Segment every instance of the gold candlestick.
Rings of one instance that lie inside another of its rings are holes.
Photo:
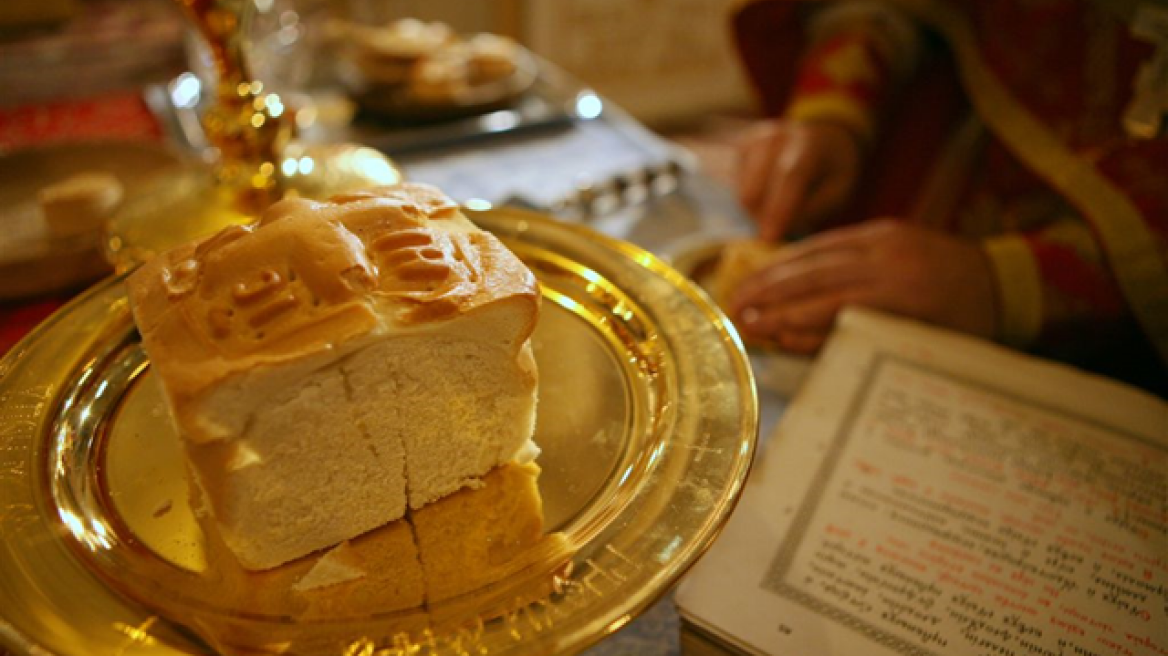
[[[247,63],[249,27],[255,0],[175,0],[208,44],[217,78],[211,105],[200,118],[210,150],[205,160],[190,159],[181,170],[125,204],[109,222],[104,243],[106,256],[119,271],[127,270],[170,247],[212,233],[228,225],[251,223],[274,201],[289,195],[320,199],[359,188],[400,182],[402,172],[379,151],[353,144],[307,145],[295,141],[295,123],[282,98],[253,76]]]
[[[218,181],[236,190],[236,199],[244,211],[258,212],[279,198],[283,181],[278,177],[280,154],[292,137],[294,125],[278,94],[265,92],[264,84],[252,75],[245,56],[247,38],[254,0],[176,0],[208,44],[217,78],[212,105],[202,117],[202,124],[208,141],[218,152],[216,172]]]

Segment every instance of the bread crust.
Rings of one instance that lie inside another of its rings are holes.
[[[200,405],[217,386],[260,369],[293,366],[310,370],[389,334],[431,330],[448,320],[474,315],[498,304],[513,305],[516,321],[483,326],[481,339],[505,341],[516,355],[531,335],[538,319],[540,292],[534,276],[497,238],[471,224],[453,201],[431,185],[405,183],[334,197],[330,201],[284,200],[272,206],[255,225],[230,227],[198,243],[182,246],[148,261],[126,280],[136,322],[184,438],[198,444],[231,437],[199,420]]]

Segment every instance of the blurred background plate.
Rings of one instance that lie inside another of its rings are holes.
[[[469,112],[452,113],[443,120],[420,122],[403,121],[360,111],[345,125],[322,126],[318,131],[328,130],[329,138],[337,139],[344,138],[366,144],[392,156],[397,156],[486,140],[495,137],[531,132],[547,133],[556,130],[567,130],[575,121],[596,119],[600,112],[583,118],[578,109],[580,97],[590,94],[589,90],[567,90],[546,82],[541,78],[524,94],[507,102]]]
[[[532,213],[498,210],[471,213],[471,218],[500,237],[534,270],[544,294],[544,312],[532,341],[540,370],[540,403],[536,439],[542,448],[540,483],[548,529],[564,533],[574,552],[568,576],[554,557],[528,570],[528,576],[421,611],[380,615],[369,621],[302,624],[277,618],[229,613],[224,600],[181,585],[193,542],[182,511],[165,515],[176,524],[151,534],[144,516],[163,497],[183,504],[181,467],[166,414],[150,393],[148,362],[139,346],[120,278],[108,279],[53,316],[0,362],[0,641],[19,653],[188,655],[206,650],[188,628],[197,621],[204,632],[217,623],[245,626],[268,637],[256,652],[366,654],[384,648],[399,653],[557,654],[577,652],[620,629],[665,592],[713,541],[739,497],[754,452],[758,427],[758,406],[749,365],[735,332],[701,292],[677,272],[640,248]],[[499,600],[516,598],[540,574],[557,577],[551,596],[497,614]]]
[[[109,273],[110,269],[100,253],[100,228],[96,227],[81,234],[63,238],[51,237],[45,225],[37,195],[41,190],[82,173],[98,172],[112,174],[121,184],[123,202],[161,177],[175,174],[188,161],[166,147],[145,142],[121,141],[105,141],[32,147],[0,153],[0,251],[0,300],[14,299],[64,290],[93,281]]]
[[[533,88],[539,76],[539,66],[531,52],[518,46],[514,72],[505,77],[476,84],[469,84],[453,95],[431,98],[419,95],[409,85],[387,85],[368,81],[355,71],[342,72],[342,78],[357,105],[364,114],[398,126],[427,124],[482,114],[506,108],[512,105]]]

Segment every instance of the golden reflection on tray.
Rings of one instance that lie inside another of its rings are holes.
[[[536,543],[489,585],[423,608],[375,607],[292,620],[257,604],[245,608],[195,572],[215,570],[189,506],[173,435],[140,348],[119,278],[105,281],[50,319],[0,362],[0,643],[19,653],[42,649],[55,654],[188,654],[205,650],[197,634],[227,650],[246,645],[249,653],[434,654],[573,653],[614,632],[663,594],[711,543],[737,499],[753,454],[757,431],[757,405],[749,367],[738,339],[717,310],[680,274],[636,247],[536,215],[509,209],[470,213],[472,219],[504,240],[535,272],[546,298],[533,343],[541,375],[537,441],[543,449],[539,482],[548,531],[557,537]]]

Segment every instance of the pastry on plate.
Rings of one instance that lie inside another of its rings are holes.
[[[521,67],[525,51],[514,39],[488,32],[466,36],[457,34],[446,23],[406,18],[381,26],[335,21],[329,24],[328,32],[342,54],[342,78],[359,104],[369,111],[423,119],[428,114],[433,118],[444,114],[443,110],[460,112],[497,105],[517,97],[534,83],[535,74],[533,66]]]
[[[68,237],[89,233],[96,233],[122,200],[124,188],[116,176],[102,171],[89,171],[80,173],[43,188],[38,192],[38,200],[48,234],[55,238]]]
[[[513,40],[504,36],[487,33],[483,33],[472,36],[467,42],[469,55],[469,60],[473,77],[477,82],[485,82],[505,78],[515,73],[520,55],[520,46]]]

